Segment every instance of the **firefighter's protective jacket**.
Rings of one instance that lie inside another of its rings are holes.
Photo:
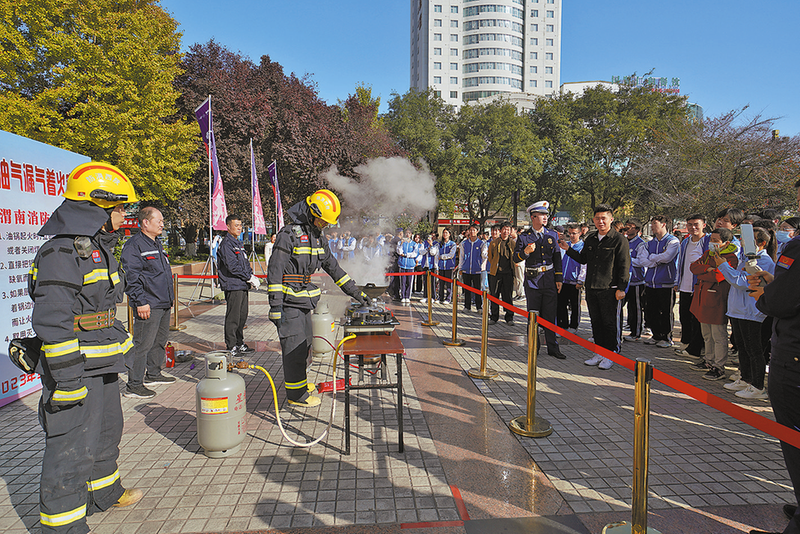
[[[361,294],[355,283],[340,266],[330,250],[327,237],[313,224],[313,218],[305,202],[301,201],[290,208],[287,213],[288,223],[278,232],[268,267],[268,288],[271,319],[281,319],[280,314],[283,306],[304,309],[315,309],[321,293],[319,288],[311,282],[311,275],[320,267],[329,274],[338,286],[347,294],[356,298]]]
[[[39,232],[42,236],[55,235],[40,248],[29,272],[28,280],[29,294],[35,304],[32,316],[32,327],[42,342],[43,357],[39,361],[37,372],[51,377],[58,384],[51,400],[68,404],[72,401],[78,402],[85,398],[87,392],[80,378],[125,371],[124,354],[133,347],[133,340],[121,322],[115,318],[117,303],[122,301],[124,282],[112,250],[118,239],[117,234],[98,231],[108,219],[106,211],[90,202],[65,200]]]

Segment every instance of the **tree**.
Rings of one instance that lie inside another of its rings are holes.
[[[449,192],[453,199],[463,201],[468,209],[470,219],[477,219],[481,225],[488,219],[496,216],[501,212],[508,213],[514,192],[519,189],[527,192],[535,189],[534,178],[540,175],[542,169],[541,160],[542,143],[532,132],[525,117],[518,114],[515,106],[499,101],[484,105],[466,105],[462,107],[455,122],[450,126],[449,133],[452,144],[448,164],[453,168]]]
[[[180,35],[175,21],[153,0],[100,0],[89,2],[74,0],[0,0],[2,57],[0,61],[0,128],[21,135],[117,165],[132,179],[142,200],[175,199],[186,186],[185,180],[198,166],[189,158],[194,149],[198,126],[173,119],[177,94],[171,83],[180,72]]]
[[[796,205],[794,185],[800,175],[800,136],[789,138],[773,138],[774,118],[765,118],[758,114],[746,121],[741,121],[746,108],[728,112],[718,117],[683,124],[677,123],[661,132],[634,170],[636,178],[648,195],[649,201],[668,215],[679,217],[696,212],[712,214],[725,207],[791,209]]]

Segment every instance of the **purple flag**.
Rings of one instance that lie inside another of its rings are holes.
[[[201,134],[205,144],[210,162],[213,176],[211,195],[211,222],[213,230],[226,230],[228,226],[224,223],[227,216],[227,211],[222,183],[217,158],[210,99],[210,96],[194,111],[201,130]]]
[[[277,230],[280,230],[284,225],[283,213],[282,208],[278,180],[276,163],[274,160],[268,167],[268,171],[272,188],[273,190],[277,220]]]
[[[256,171],[254,155],[251,138],[250,142],[251,162],[251,185],[253,202],[252,206],[253,212],[253,220],[254,234],[266,235],[266,230],[261,200],[257,174]]]

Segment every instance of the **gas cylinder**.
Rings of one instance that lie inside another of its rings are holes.
[[[175,351],[173,346],[169,341],[165,348],[165,367],[169,368],[173,368],[175,364]]]
[[[206,456],[213,458],[221,458],[226,457],[238,451],[247,431],[246,418],[245,383],[240,375],[227,372],[227,351],[214,351],[205,355],[206,370],[204,378],[196,385],[196,406],[198,443],[203,447]]]
[[[329,311],[328,305],[326,301],[320,301],[317,307],[313,312],[311,317],[313,338],[312,343],[313,356],[326,357],[331,355],[333,351],[331,344],[335,344],[335,321]],[[318,340],[317,336],[324,338]]]

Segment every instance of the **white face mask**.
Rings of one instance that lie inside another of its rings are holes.
[[[778,230],[776,233],[776,237],[779,243],[786,243],[792,239],[788,230]]]

